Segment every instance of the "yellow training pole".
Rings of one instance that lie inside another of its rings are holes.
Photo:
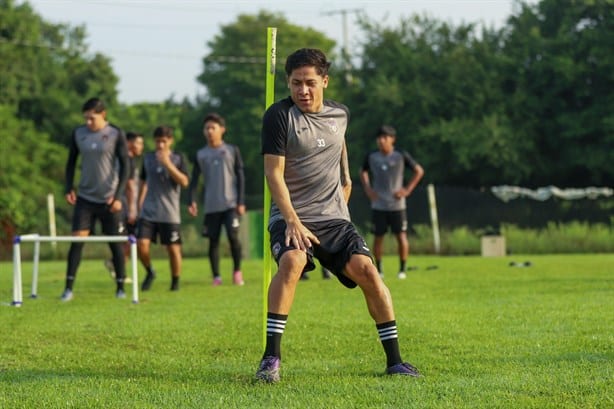
[[[272,266],[271,265],[271,255],[269,247],[269,238],[268,225],[271,200],[269,188],[265,176],[264,181],[263,220],[263,347],[266,346],[266,330],[268,299],[268,289],[271,279]],[[266,70],[265,112],[274,101],[274,87],[276,56],[276,39],[277,29],[273,27],[267,27],[267,47]]]

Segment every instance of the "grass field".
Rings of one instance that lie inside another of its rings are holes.
[[[252,381],[262,350],[262,290],[260,261],[244,261],[245,287],[232,287],[228,272],[223,287],[211,288],[208,262],[203,259],[185,259],[181,292],[170,293],[167,260],[155,260],[159,276],[150,292],[142,293],[140,304],[114,299],[114,286],[100,261],[84,261],[80,269],[73,302],[62,304],[58,299],[63,287],[64,262],[46,262],[41,265],[38,300],[29,300],[31,264],[24,263],[24,305],[20,308],[0,307],[0,408],[614,408],[614,255],[518,256],[502,258],[458,257],[412,257],[411,264],[419,267],[404,281],[395,279],[396,259],[385,259],[386,280],[394,298],[403,356],[425,374],[419,379],[383,376],[384,355],[360,291],[346,289],[335,280],[323,280],[315,270],[308,281],[301,281],[283,340],[282,382],[268,386]],[[0,264],[0,302],[12,301],[11,262]],[[509,261],[532,261],[529,268],[508,267]],[[222,261],[225,273],[229,270],[229,260]]]

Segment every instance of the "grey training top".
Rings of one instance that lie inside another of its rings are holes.
[[[325,99],[322,111],[317,113],[302,113],[289,97],[270,106],[263,118],[262,135],[262,154],[285,156],[285,164],[284,179],[289,191],[293,208],[302,222],[314,222],[338,219],[350,220],[349,211],[343,193],[341,182],[341,156],[345,141],[345,134],[349,118],[349,111],[347,106]],[[283,218],[276,204],[272,202],[269,225]]]
[[[371,185],[377,194],[378,198],[371,203],[371,209],[389,211],[406,210],[406,202],[405,198],[395,198],[393,193],[403,187],[405,168],[413,169],[417,166],[417,162],[413,159],[409,153],[405,151],[394,149],[390,154],[384,155],[381,151],[377,150],[373,151],[366,155],[362,168],[362,170],[370,172],[371,176]]]
[[[180,196],[181,186],[172,179],[166,168],[159,163],[154,152],[150,152],[144,155],[141,175],[141,179],[147,186],[147,190],[141,211],[140,217],[151,222],[179,224],[181,222],[180,207]],[[188,170],[183,156],[175,152],[171,152],[170,160],[183,173],[188,176]]]
[[[128,160],[129,160],[126,138],[122,130],[108,122],[105,127],[98,131],[92,131],[85,125],[79,126],[73,130],[66,167],[65,182],[65,193],[71,192],[73,185],[77,157],[81,155],[81,174],[76,195],[93,203],[105,203],[111,198],[122,198],[129,170]]]
[[[188,195],[189,204],[195,201],[195,194],[201,172],[204,179],[204,189],[203,205],[205,214],[222,212],[244,204],[244,166],[238,147],[224,142],[218,147],[206,146],[198,151],[195,159]]]

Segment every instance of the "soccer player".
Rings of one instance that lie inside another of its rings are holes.
[[[399,266],[398,279],[406,279],[406,262],[409,252],[409,245],[407,237],[407,227],[406,198],[412,193],[424,174],[424,170],[412,157],[408,152],[395,148],[396,131],[392,126],[382,125],[375,134],[378,149],[367,154],[364,160],[360,174],[360,178],[366,194],[371,201],[374,242],[373,248],[378,271],[383,278],[383,272],[381,264],[383,252],[383,245],[384,237],[389,228],[396,237],[399,257]],[[407,169],[411,169],[414,173],[404,187],[404,177]]]
[[[140,260],[148,272],[141,286],[142,291],[148,291],[157,275],[151,264],[150,249],[151,241],[156,242],[159,235],[161,244],[166,246],[170,262],[171,278],[171,291],[178,291],[182,260],[181,247],[182,242],[180,225],[181,221],[180,208],[180,190],[188,186],[189,181],[187,165],[182,155],[171,150],[174,140],[172,127],[160,126],[154,130],[155,145],[156,151],[147,153],[144,157],[141,175],[141,186],[139,195],[140,213],[137,225],[137,246]]]
[[[125,134],[121,129],[109,123],[106,118],[106,109],[104,104],[99,98],[91,98],[83,104],[82,111],[85,124],[74,129],[72,133],[65,178],[65,198],[68,204],[75,206],[72,223],[72,236],[88,236],[96,221],[100,219],[103,235],[116,235],[120,234],[122,204],[121,199],[128,175],[128,154]],[[68,252],[65,288],[61,297],[62,302],[73,300],[73,286],[82,255],[84,242],[73,242]],[[109,245],[112,253],[116,284],[116,298],[125,298],[124,286],[125,270],[125,262],[121,243],[112,241]],[[82,155],[80,167],[81,174],[77,192],[75,192],[73,185],[78,155]]]
[[[138,215],[138,198],[140,179],[140,172],[142,165],[142,155],[144,147],[144,141],[143,136],[139,133],[129,132],[126,134],[129,159],[129,177],[126,185],[125,194],[122,198],[122,208],[124,220],[124,226],[120,233],[124,234],[136,236],[136,223]],[[112,259],[107,259],[104,264],[113,278],[115,278],[115,272]],[[123,248],[125,259],[128,259],[130,255],[130,245],[127,241]],[[129,284],[130,278],[126,277],[124,282]]]
[[[351,191],[345,136],[349,115],[347,107],[334,101],[324,100],[324,92],[329,82],[328,71],[330,64],[321,50],[305,48],[296,51],[287,58],[285,68],[290,97],[275,103],[264,113],[262,129],[262,148],[266,178],[273,201],[270,211],[269,227],[271,251],[279,267],[269,286],[265,351],[256,373],[256,379],[272,383],[280,380],[281,341],[301,273],[315,268],[314,256],[348,288],[360,287],[365,297],[369,313],[373,319],[387,358],[386,373],[414,376],[419,376],[418,369],[402,360],[399,348],[397,328],[390,294],[372,261],[370,250],[351,222],[347,204]]]
[[[245,182],[243,161],[238,147],[224,141],[223,137],[226,131],[225,121],[223,117],[215,113],[210,113],[203,119],[203,133],[208,144],[197,152],[194,164],[188,196],[188,211],[193,216],[197,216],[198,208],[195,197],[199,176],[203,174],[204,184],[204,215],[202,235],[209,238],[209,257],[213,278],[213,285],[217,286],[222,284],[219,268],[220,261],[219,248],[221,229],[223,225],[230,244],[231,255],[233,260],[233,284],[242,286],[244,282],[241,270],[241,256],[242,246],[239,238],[240,218],[245,213],[244,194]]]

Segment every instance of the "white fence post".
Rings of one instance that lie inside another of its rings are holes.
[[[437,205],[436,204],[435,190],[433,184],[428,184],[427,188],[430,213],[431,222],[433,233],[435,253],[440,254],[440,237],[438,221]]]

